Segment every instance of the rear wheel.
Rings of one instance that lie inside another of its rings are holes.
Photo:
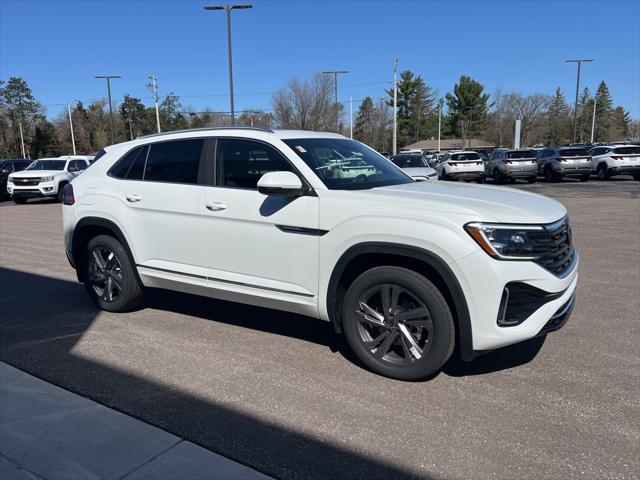
[[[580,175],[579,179],[581,182],[585,182],[589,181],[590,177],[590,174],[585,174],[581,176]]]
[[[494,183],[498,184],[502,184],[504,182],[504,178],[503,176],[497,168],[493,170],[493,177]]]
[[[484,176],[480,176],[482,177],[478,177],[476,181],[479,184],[483,184],[485,183],[485,179]]]
[[[135,273],[133,265],[123,247],[117,239],[107,235],[99,235],[90,240],[87,245],[85,259],[83,267],[84,271],[85,287],[91,298],[101,309],[112,312],[121,312],[131,310],[140,304],[143,299],[143,291]]]
[[[425,277],[413,271],[398,267],[384,266],[371,269],[360,275],[348,288],[343,305],[343,326],[347,341],[358,358],[372,371],[388,377],[404,380],[418,380],[429,376],[438,371],[450,357],[454,347],[455,331],[451,312],[441,292]]]
[[[607,167],[606,164],[600,164],[597,169],[597,173],[598,179],[602,181],[606,181],[610,180],[611,176],[610,175]]]

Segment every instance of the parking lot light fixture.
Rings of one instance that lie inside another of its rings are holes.
[[[123,77],[116,75],[98,75],[93,78],[100,79],[106,79],[107,83],[107,88],[109,107],[110,119],[110,123],[111,141],[113,145],[115,142],[114,124],[113,115],[111,95],[110,86],[110,79],[119,79]]]
[[[573,131],[572,143],[576,143],[577,121],[577,110],[579,91],[580,78],[581,68],[581,64],[587,62],[593,62],[593,59],[572,59],[564,61],[567,63],[577,63],[577,74],[576,91],[574,108]]]
[[[231,11],[238,9],[250,9],[254,7],[249,4],[234,4],[230,5],[206,6],[203,8],[207,11],[222,10],[226,10],[228,46],[228,63],[230,102],[231,125],[235,125],[234,99],[233,86],[232,57],[231,23]]]

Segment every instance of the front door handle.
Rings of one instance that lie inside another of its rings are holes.
[[[130,194],[125,197],[127,201],[131,203],[135,203],[143,199],[142,198],[140,195],[134,194]]]
[[[227,207],[225,204],[217,202],[207,202],[205,205],[208,210],[213,211],[221,211],[226,209]]]

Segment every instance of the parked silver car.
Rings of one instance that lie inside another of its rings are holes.
[[[502,184],[507,180],[514,181],[519,178],[527,180],[530,183],[537,182],[538,166],[536,155],[536,151],[532,149],[517,149],[513,150],[501,149],[495,149],[485,163],[485,171],[486,177],[491,177],[496,184]]]

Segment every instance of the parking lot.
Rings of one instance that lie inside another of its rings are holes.
[[[636,478],[640,473],[638,454],[640,443],[640,322],[640,183],[622,178],[609,182],[519,184],[515,187],[551,196],[563,202],[570,214],[575,242],[582,255],[576,310],[566,326],[546,339],[493,352],[466,364],[452,359],[440,374],[428,381],[412,383],[396,381],[374,375],[360,367],[328,323],[295,315],[170,292],[151,292],[147,308],[127,314],[110,314],[96,309],[77,280],[64,255],[60,204],[41,202],[18,205],[0,202],[0,359],[41,378],[143,420],[277,478]]]

